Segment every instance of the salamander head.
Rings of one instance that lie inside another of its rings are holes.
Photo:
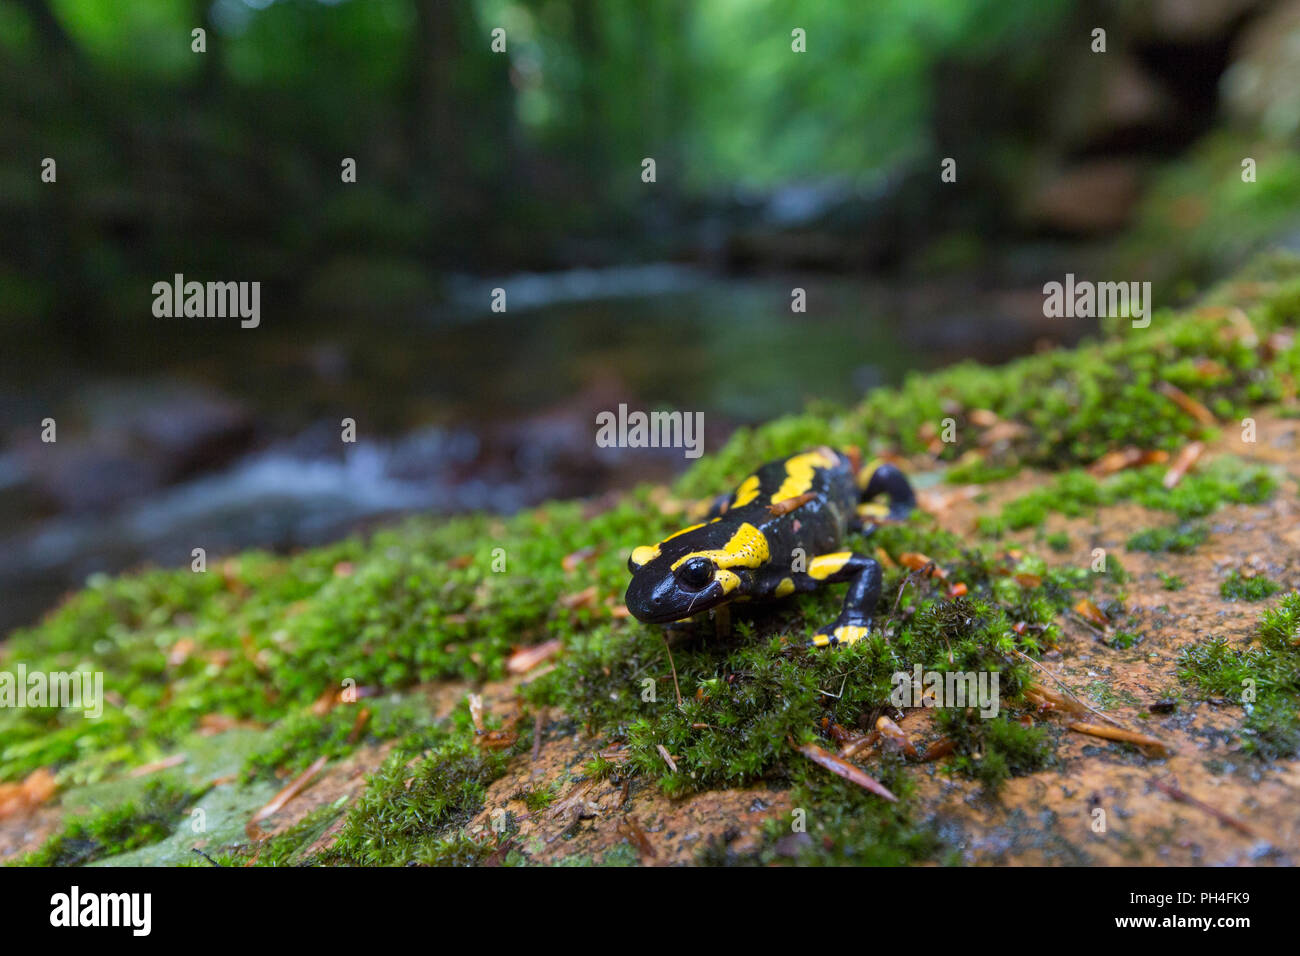
[[[641,564],[637,564],[638,548],[628,560],[632,578],[627,590],[625,602],[630,612],[641,621],[648,623],[668,623],[684,619],[725,603],[739,582],[739,578],[731,571],[719,569],[709,557],[701,555],[688,556],[672,567],[679,559],[666,555],[658,556]]]

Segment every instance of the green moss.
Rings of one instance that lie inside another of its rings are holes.
[[[1220,129],[1206,136],[1178,160],[1163,165],[1153,179],[1138,209],[1135,223],[1116,250],[1114,266],[1153,278],[1156,288],[1196,287],[1212,276],[1234,267],[1246,256],[1286,231],[1292,224],[1288,211],[1300,203],[1300,158],[1282,142],[1270,143],[1236,129]],[[1257,182],[1242,183],[1241,160],[1248,155],[1257,161]]]
[[[1256,640],[1249,647],[1235,648],[1219,637],[1185,649],[1179,660],[1181,678],[1197,687],[1205,696],[1241,704],[1245,714],[1240,733],[1243,750],[1266,760],[1294,756],[1300,750],[1300,647],[1295,642],[1300,629],[1300,593],[1290,592],[1275,608],[1265,611],[1259,619]]]
[[[1064,532],[1056,532],[1046,536],[1046,542],[1052,550],[1059,553],[1063,553],[1069,550],[1070,544],[1070,539],[1068,534]]]
[[[549,807],[554,801],[558,795],[554,787],[529,787],[518,793],[517,798],[523,801],[530,813],[537,813]]]
[[[1188,475],[1173,489],[1164,488],[1165,466],[1150,466],[1121,472],[1100,480],[1079,468],[1057,475],[1050,484],[1006,503],[998,515],[982,515],[977,524],[982,533],[993,535],[1040,526],[1051,512],[1077,517],[1091,513],[1098,507],[1125,502],[1135,503],[1151,509],[1171,512],[1183,521],[1207,516],[1226,503],[1259,503],[1270,498],[1277,488],[1277,480],[1268,469],[1231,456],[1216,459],[1198,471]]]
[[[268,779],[278,774],[294,774],[302,771],[321,755],[333,760],[345,756],[361,745],[398,737],[415,729],[423,716],[412,702],[367,701],[366,707],[371,710],[372,717],[359,728],[358,721],[363,705],[336,707],[327,714],[318,716],[308,711],[288,716],[279,722],[261,745],[246,758],[243,770],[245,778],[262,777]]]
[[[1221,584],[1221,595],[1228,600],[1240,600],[1254,602],[1266,599],[1281,590],[1281,585],[1261,575],[1244,577],[1239,570],[1233,569]]]
[[[208,789],[186,790],[158,781],[150,785],[139,798],[118,805],[75,817],[65,823],[60,832],[50,838],[37,850],[19,860],[17,865],[62,867],[79,866],[164,840],[184,822],[183,812]]]
[[[957,749],[952,765],[954,771],[978,781],[994,792],[1009,778],[1046,769],[1054,760],[1054,745],[1045,728],[1035,725],[1026,725],[1004,713],[988,720],[971,711],[959,710],[939,710],[938,727],[955,741]]]
[[[459,715],[453,728],[408,737],[369,780],[365,791],[351,809],[337,841],[323,858],[325,862],[348,865],[405,865],[411,863],[438,865],[478,861],[491,850],[458,831],[465,823],[482,809],[487,786],[503,774],[510,757],[522,747],[522,740],[513,749],[485,750],[479,747],[464,715]]]
[[[1135,533],[1127,540],[1126,547],[1131,551],[1141,551],[1155,553],[1167,553],[1189,554],[1208,538],[1208,530],[1202,524],[1186,522],[1174,525],[1145,529]]]
[[[916,770],[895,757],[885,757],[873,772],[879,781],[900,799],[897,803],[888,802],[807,762],[792,766],[791,814],[767,821],[757,847],[741,855],[730,848],[730,833],[702,848],[695,860],[702,865],[766,865],[776,863],[803,866],[895,866],[926,862],[957,862],[959,852],[950,835],[942,832],[935,821],[917,818],[912,777]]]
[[[1130,631],[1119,629],[1103,640],[1107,645],[1115,649],[1124,650],[1132,647],[1139,643],[1142,639],[1141,635]]]
[[[1162,583],[1164,589],[1170,591],[1178,591],[1183,589],[1186,585],[1184,580],[1177,575],[1158,571],[1156,573]]]
[[[824,416],[794,416],[759,428],[739,430],[718,454],[705,459],[679,483],[681,493],[701,497],[739,481],[753,464],[816,443],[859,445],[871,450],[891,448],[907,454],[923,453],[946,419],[953,419],[955,440],[942,446],[940,458],[954,463],[973,451],[983,462],[981,469],[1011,469],[1024,464],[1052,468],[1090,463],[1107,451],[1124,446],[1177,451],[1191,438],[1211,434],[1157,386],[1172,374],[1176,386],[1226,420],[1239,420],[1252,405],[1278,400],[1285,393],[1284,378],[1300,360],[1300,352],[1294,344],[1266,363],[1257,348],[1222,333],[1222,320],[1160,311],[1148,329],[1115,328],[1110,338],[1072,350],[1043,353],[993,368],[966,363],[939,372],[913,375],[900,388],[876,390],[855,408]],[[1294,322],[1299,287],[1294,258],[1280,255],[1263,260],[1249,275],[1259,280],[1256,302],[1241,285],[1229,286],[1232,304],[1243,308],[1261,337]],[[978,442],[984,430],[969,421],[970,412],[982,409],[1024,426],[1022,434],[991,458]]]
[[[895,568],[888,571],[873,637],[832,654],[803,648],[813,631],[836,614],[841,596],[832,589],[810,596],[803,608],[787,602],[767,618],[737,619],[733,636],[722,640],[705,631],[675,645],[670,663],[662,638],[649,631],[612,632],[576,642],[553,674],[531,690],[538,702],[559,707],[609,739],[626,744],[628,759],[618,772],[649,776],[671,794],[790,778],[792,767],[803,761],[786,740],[809,741],[816,730],[837,724],[849,730],[867,731],[892,690],[892,675],[920,663],[927,671],[998,671],[1004,707],[1018,701],[1027,665],[1010,653],[1015,648],[1033,654],[1054,637],[1055,620],[1079,585],[1092,585],[1092,576],[1072,570],[1049,571],[1040,559],[1028,558],[1013,566],[936,528],[926,518],[881,529],[872,540],[890,552],[923,551],[969,588],[967,597],[952,600],[932,584],[914,582],[899,596],[907,571]],[[1021,587],[1011,574],[1041,575],[1039,587]],[[683,702],[677,707],[671,667],[675,666]],[[1019,637],[1011,625],[1024,623]],[[664,758],[661,747],[672,757],[673,767]]]
[[[671,523],[646,498],[645,489],[598,517],[585,515],[579,504],[557,504],[504,521],[473,517],[438,523],[416,520],[374,536],[281,559],[251,552],[202,575],[182,570],[95,581],[38,626],[14,634],[2,651],[5,662],[23,661],[32,670],[101,669],[124,704],[106,707],[102,719],[88,722],[71,710],[0,709],[0,779],[17,779],[42,766],[68,766],[71,780],[93,780],[125,764],[144,762],[164,754],[206,715],[218,714],[270,724],[298,713],[326,693],[339,691],[349,679],[360,687],[389,691],[447,677],[493,678],[504,675],[504,660],[514,646],[549,637],[572,638],[610,618],[607,606],[565,608],[558,598],[596,583],[602,594],[619,594],[627,579],[623,542],[653,540],[668,533]],[[562,559],[594,541],[619,542],[574,572],[564,570]],[[297,721],[284,734],[312,738],[311,726]],[[332,723],[320,740],[343,731]],[[382,726],[391,735],[401,731],[397,723]]]

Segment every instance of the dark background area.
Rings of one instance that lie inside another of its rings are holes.
[[[1042,317],[1042,283],[1068,273],[1111,281],[1152,281],[1157,305],[1176,305],[1262,245],[1300,238],[1300,4],[1292,0],[904,0],[868,3],[571,0],[0,0],[0,632],[31,619],[90,574],[148,563],[181,564],[201,545],[212,559],[241,547],[296,548],[408,511],[513,510],[547,497],[589,495],[674,473],[686,464],[679,451],[596,449],[594,414],[628,405],[705,412],[708,452],[736,427],[818,403],[844,404],[913,370],[965,359],[992,361],[1078,339],[1093,325]],[[179,273],[196,280],[261,282],[261,327],[244,331],[235,319],[155,318],[152,285]],[[356,419],[358,443],[338,440],[343,417]],[[808,312],[790,312],[793,287],[807,290]],[[40,442],[43,418],[57,420],[58,442]],[[943,158],[957,159],[957,182],[940,181]],[[1257,160],[1258,181],[1242,183],[1242,158]],[[507,312],[490,311],[492,289],[506,289]],[[57,160],[57,182],[41,182],[44,158]],[[206,30],[206,53],[191,51],[193,28]],[[792,52],[792,29],[805,30],[807,53]],[[341,181],[343,159],[356,160],[357,182]],[[641,181],[645,157],[656,160],[656,182]],[[1096,27],[1107,30],[1105,53],[1091,50]],[[492,52],[495,28],[505,30],[506,52]]]

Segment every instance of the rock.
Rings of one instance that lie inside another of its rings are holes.
[[[1141,42],[1156,42],[1182,44],[1200,43],[1221,36],[1230,31],[1239,19],[1262,6],[1260,0],[1149,0],[1132,5],[1123,15],[1131,37]]]
[[[144,384],[102,383],[85,389],[75,403],[90,414],[83,432],[61,416],[58,442],[46,445],[27,433],[15,448],[29,485],[61,511],[88,512],[111,507],[227,462],[250,446],[255,432],[251,415],[240,403],[200,389],[153,382]]]
[[[1246,28],[1232,49],[1232,62],[1220,82],[1225,109],[1232,118],[1257,126],[1269,135],[1281,139],[1291,138],[1300,133],[1300,99],[1296,96],[1300,87],[1300,0],[1288,0],[1270,11]]]
[[[1139,167],[1135,160],[1095,160],[1082,162],[1059,173],[1030,194],[1027,203],[1027,217],[1033,225],[1055,232],[1072,235],[1098,235],[1118,230],[1128,222],[1140,194]]]
[[[1067,152],[1099,153],[1115,148],[1126,148],[1159,142],[1180,114],[1179,106],[1161,83],[1132,54],[1116,51],[1103,60],[1094,59],[1081,62],[1062,94],[1063,99],[1055,114],[1063,146]]]

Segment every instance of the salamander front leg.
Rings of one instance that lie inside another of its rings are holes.
[[[847,551],[817,556],[810,561],[807,573],[813,579],[824,582],[850,581],[850,585],[845,597],[840,614],[834,622],[818,630],[807,646],[814,647],[830,647],[851,645],[869,636],[871,631],[872,616],[881,594],[882,580],[881,570],[877,561],[862,554]]]

